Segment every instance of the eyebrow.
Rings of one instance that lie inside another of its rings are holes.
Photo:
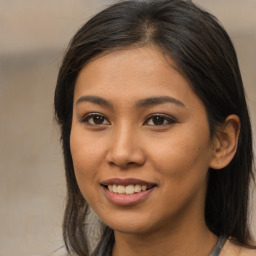
[[[160,96],[156,97],[152,97],[140,100],[136,103],[136,106],[139,107],[145,107],[149,106],[162,104],[165,103],[173,103],[179,106],[184,107],[185,107],[185,104],[177,99],[172,97],[166,96]]]
[[[103,98],[96,96],[84,96],[80,97],[76,102],[76,105],[82,102],[89,102],[103,106],[108,107],[109,107],[113,108],[113,106],[110,102]]]
[[[151,97],[137,101],[136,104],[136,105],[138,108],[156,105],[167,103],[173,103],[179,106],[184,107],[185,107],[185,104],[175,98],[167,96],[157,96],[155,97]],[[76,101],[76,105],[82,102],[89,102],[103,106],[113,108],[113,104],[111,103],[107,100],[103,98],[96,96],[82,96]]]

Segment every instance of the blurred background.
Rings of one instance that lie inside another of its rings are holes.
[[[80,26],[91,16],[114,1],[104,0],[0,0],[0,143],[0,255],[19,256],[49,253],[63,244],[61,234],[61,225],[65,199],[65,183],[61,149],[59,143],[59,130],[54,120],[53,97],[57,74],[65,49],[70,39]],[[236,48],[247,95],[253,123],[254,134],[256,134],[256,20],[256,0],[194,0],[202,7],[209,11],[217,17],[225,27],[232,39]],[[256,216],[255,203],[251,208],[251,226],[256,234]]]

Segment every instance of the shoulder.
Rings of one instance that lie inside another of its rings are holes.
[[[244,247],[238,245],[234,243],[228,239],[224,245],[219,256],[256,256],[256,249],[251,249]]]

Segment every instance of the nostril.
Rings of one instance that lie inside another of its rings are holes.
[[[110,164],[108,165],[113,166],[117,166],[122,169],[127,169],[133,167],[139,166],[141,164],[134,162],[123,162],[125,161],[121,162],[116,162],[112,161],[108,163]]]

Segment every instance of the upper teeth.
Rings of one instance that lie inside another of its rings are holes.
[[[108,185],[108,189],[112,192],[120,194],[132,194],[137,193],[142,191],[146,191],[148,187],[145,185],[130,185],[126,186],[120,185]]]

